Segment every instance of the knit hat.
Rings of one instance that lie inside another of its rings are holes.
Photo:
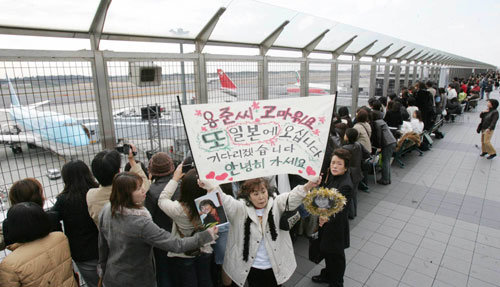
[[[165,176],[170,174],[174,172],[174,166],[173,161],[167,153],[163,152],[159,152],[155,154],[154,154],[151,159],[149,163],[149,168],[148,166],[149,171],[152,176]]]

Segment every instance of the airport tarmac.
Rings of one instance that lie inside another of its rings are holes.
[[[48,169],[60,168],[70,159],[81,159],[89,165],[94,155],[101,150],[101,146],[98,142],[86,146],[80,147],[74,155],[63,157],[51,151],[40,148],[31,148],[22,143],[23,154],[13,154],[9,146],[4,145],[0,147],[0,168],[2,175],[0,179],[0,189],[7,190],[13,182],[26,177],[34,177],[41,181],[49,205],[53,204],[53,199],[63,188],[62,179],[50,180],[46,175]],[[143,106],[158,104],[166,109],[162,122],[162,149],[167,150],[172,146],[176,144],[175,139],[181,139],[185,138],[177,102],[177,96],[182,97],[180,82],[171,82],[169,87],[160,86],[147,89],[137,87],[125,82],[111,83],[112,105],[113,111],[126,108],[134,108],[138,110]],[[90,122],[97,120],[97,110],[93,95],[92,83],[80,83],[80,84],[54,89],[60,91],[57,95],[48,96],[51,89],[44,88],[20,89],[17,92],[23,104],[30,104],[41,101],[50,100],[48,104],[41,106],[36,109],[53,111]],[[139,149],[138,160],[147,161],[145,151],[150,150],[151,146],[147,121],[141,121],[139,117],[115,117],[116,132],[118,137],[137,145]],[[209,102],[238,101],[249,101],[258,100],[257,77],[249,78],[234,78],[235,82],[238,86],[238,99],[224,93],[219,89],[219,82],[209,83]],[[351,107],[351,93],[340,93],[337,102],[337,107],[344,106]],[[281,86],[270,86],[270,99],[283,98],[300,95],[287,95],[271,92],[282,90]],[[368,83],[360,83],[366,87],[359,97],[359,106],[366,105],[368,99],[367,90]],[[188,81],[186,97],[188,103],[195,100],[195,95],[190,88],[194,84]],[[10,107],[10,101],[8,91],[2,90],[2,97],[1,106]],[[14,124],[5,113],[0,113],[0,124]],[[0,212],[0,221],[8,206],[7,202],[0,200]],[[283,83],[286,91],[286,86],[294,79],[284,78],[279,81]],[[67,96],[66,91],[73,91],[75,96]],[[141,123],[128,127],[129,122]],[[342,75],[342,82],[347,79],[347,75]],[[176,132],[171,132],[175,125]],[[37,90],[42,92],[36,95]]]

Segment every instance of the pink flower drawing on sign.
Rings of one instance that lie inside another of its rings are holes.
[[[208,131],[207,130],[207,128],[205,127],[203,127],[200,129],[204,132]]]
[[[324,115],[323,117],[319,117],[319,121],[323,124],[324,124],[326,119],[325,119]]]
[[[196,110],[195,112],[195,116],[201,116],[201,110]]]
[[[259,107],[260,107],[258,102],[254,101],[252,105],[252,107],[255,111],[255,109],[259,109]]]
[[[317,129],[313,131],[313,134],[317,136],[319,136],[320,131]]]

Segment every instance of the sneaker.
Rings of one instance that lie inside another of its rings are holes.
[[[497,156],[495,155],[497,154],[494,154],[490,155],[486,158],[488,159],[492,159]]]
[[[479,155],[482,157],[483,157],[489,153],[486,152],[484,152]]]

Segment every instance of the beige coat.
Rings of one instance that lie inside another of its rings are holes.
[[[13,250],[0,264],[0,286],[17,287],[15,286],[38,287],[52,286],[65,287],[78,287],[73,273],[71,256],[68,241],[65,235],[61,232],[53,232],[45,237],[28,243],[9,245]]]
[[[88,209],[90,215],[98,228],[99,226],[99,215],[105,204],[109,202],[110,197],[112,189],[112,185],[108,186],[101,186],[89,190],[86,197],[87,201]],[[150,181],[146,176],[141,167],[140,164],[135,164],[129,171],[138,174],[143,180],[143,187],[145,190],[149,190],[150,185]]]
[[[162,211],[172,219],[174,223],[172,227],[171,236],[177,238],[181,238],[179,231],[186,237],[190,237],[194,230],[195,229],[191,221],[186,214],[183,207],[179,201],[175,201],[171,200],[171,199],[177,188],[178,184],[175,180],[170,180],[162,192],[160,196],[158,201],[158,205]],[[174,257],[193,258],[193,256],[188,256],[183,253],[168,252],[168,257]],[[212,249],[209,244],[201,248],[201,251],[205,253],[212,253]]]
[[[353,128],[357,130],[359,134],[357,142],[359,142],[365,149],[371,153],[372,149],[371,140],[372,129],[369,123],[362,122],[364,123],[356,123]]]
[[[261,224],[253,206],[248,206],[244,200],[237,200],[221,192],[222,201],[230,226],[223,265],[223,269],[238,286],[243,286],[245,282],[254,260],[261,240],[264,240],[266,249],[277,283],[282,284],[290,278],[296,268],[296,263],[294,251],[289,232],[279,229],[279,224],[280,218],[285,209],[287,197],[289,197],[289,209],[292,210],[297,208],[301,204],[303,199],[306,195],[302,185],[298,185],[291,192],[282,194],[274,198],[270,198],[264,212]],[[247,217],[251,218],[248,262],[243,261],[244,227]],[[272,239],[268,225],[268,217],[271,206],[278,235],[275,242]]]

